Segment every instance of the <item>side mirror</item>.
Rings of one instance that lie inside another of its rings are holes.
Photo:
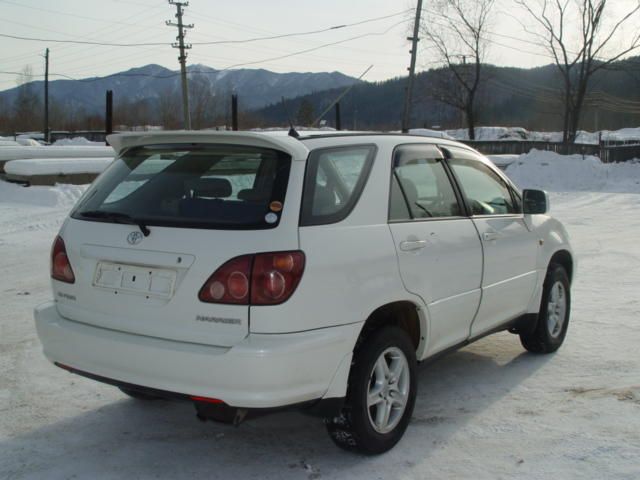
[[[523,208],[524,214],[546,214],[549,210],[550,204],[547,192],[541,190],[525,189],[523,192]]]

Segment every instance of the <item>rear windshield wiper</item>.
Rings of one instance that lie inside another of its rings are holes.
[[[81,212],[80,215],[89,218],[100,218],[114,221],[116,223],[129,224],[138,226],[145,237],[150,235],[150,229],[142,221],[124,213],[98,210],[90,210],[92,211]]]

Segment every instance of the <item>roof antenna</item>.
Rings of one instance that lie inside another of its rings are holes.
[[[282,103],[290,128],[288,135],[296,139],[300,137],[299,133],[296,131],[294,126],[290,115],[288,110],[286,106],[285,98],[283,95],[281,98]]]
[[[358,77],[356,81],[345,89],[318,117],[314,120],[311,126],[313,127],[317,126],[324,116],[345,96],[357,85],[358,85],[360,80],[375,66],[372,64]]]

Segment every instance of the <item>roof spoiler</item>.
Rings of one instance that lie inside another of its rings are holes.
[[[132,147],[151,145],[176,144],[212,144],[247,145],[278,150],[290,154],[293,160],[306,160],[310,151],[303,143],[290,136],[253,132],[203,131],[165,131],[161,132],[131,132],[109,135],[106,140],[114,149],[117,155]]]

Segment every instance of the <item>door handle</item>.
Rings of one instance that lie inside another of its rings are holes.
[[[498,239],[500,235],[499,234],[498,232],[494,231],[488,231],[483,233],[483,237],[484,241],[493,241]]]
[[[416,240],[414,241],[402,241],[400,244],[400,250],[407,252],[419,250],[425,248],[428,244],[427,240]]]

